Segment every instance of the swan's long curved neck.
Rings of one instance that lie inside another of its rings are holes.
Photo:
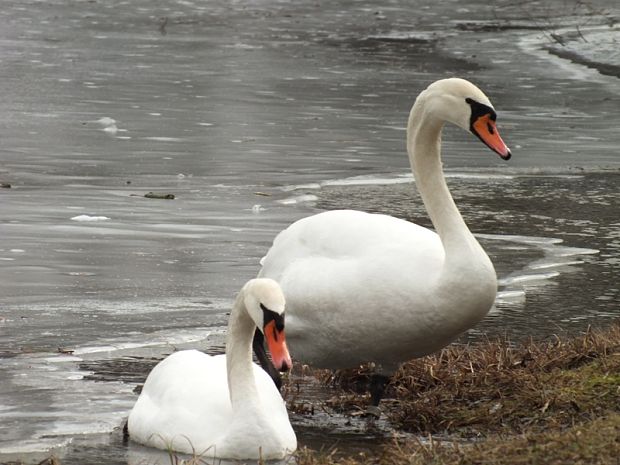
[[[444,178],[440,154],[441,142],[441,132],[445,122],[432,115],[425,107],[423,99],[418,99],[412,108],[407,127],[407,148],[412,169],[418,190],[433,224],[443,243],[447,259],[451,256],[451,252],[458,249],[459,253],[454,255],[463,256],[464,252],[472,247],[479,247],[464,221],[457,207],[454,202]]]
[[[233,412],[246,411],[258,406],[258,396],[252,363],[252,341],[256,326],[246,310],[244,302],[244,289],[238,295],[230,315],[226,343],[226,353],[227,371],[229,391]]]

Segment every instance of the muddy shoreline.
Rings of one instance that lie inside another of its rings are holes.
[[[406,363],[396,375],[382,403],[383,416],[379,419],[365,417],[363,413],[369,401],[365,388],[372,370],[367,368],[337,372],[321,370],[299,369],[286,380],[283,392],[301,448],[293,460],[299,465],[364,464],[425,464],[430,460],[436,464],[489,462],[508,465],[522,463],[524,453],[530,463],[565,463],[612,464],[620,451],[620,367],[620,321],[605,328],[591,329],[577,336],[559,336],[542,341],[529,341],[517,344],[505,339],[449,347],[437,354]],[[132,384],[146,377],[156,360],[112,360],[98,366],[82,366],[103,382],[120,379]],[[62,459],[44,459],[45,464],[99,463],[99,454],[116,442],[118,461],[112,459],[108,463],[124,463],[124,448],[129,454],[135,446],[125,443],[120,428],[104,439],[105,446],[88,447],[83,453],[79,444]],[[164,454],[151,454],[153,463],[160,463]],[[70,458],[75,454],[80,454],[80,463]],[[190,461],[191,457],[175,456]]]
[[[601,74],[620,78],[620,65],[605,63],[588,59],[588,58],[574,51],[553,46],[548,46],[544,48],[550,53],[561,58],[569,60],[574,63],[588,67],[596,70]]]

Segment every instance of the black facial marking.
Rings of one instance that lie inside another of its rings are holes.
[[[466,98],[465,101],[470,105],[471,109],[470,126],[470,130],[475,134],[474,126],[475,121],[480,117],[489,114],[492,121],[496,121],[496,112],[490,107],[484,104],[478,102],[470,98]],[[494,132],[490,130],[491,134]]]
[[[263,311],[264,317],[263,317],[265,327],[270,321],[275,321],[276,330],[280,331],[284,330],[284,314],[279,314],[271,310],[261,303],[260,302],[260,307]]]

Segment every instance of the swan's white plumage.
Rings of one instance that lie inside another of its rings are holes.
[[[468,130],[471,111],[466,99],[470,98],[490,108],[490,102],[478,88],[463,79],[446,79],[434,83],[421,93],[411,111],[408,126],[408,151],[417,186],[438,234],[415,224],[388,216],[348,210],[331,211],[301,219],[279,233],[267,255],[263,259],[259,276],[273,278],[281,284],[287,301],[287,332],[293,357],[318,367],[333,368],[355,367],[364,362],[375,362],[380,372],[390,374],[405,360],[427,354],[439,349],[484,317],[492,306],[496,292],[496,275],[490,260],[462,220],[445,183],[439,153],[441,128],[446,120]],[[503,155],[510,156],[506,145]]]
[[[211,356],[195,350],[186,350],[173,353],[158,364],[148,376],[141,393],[128,419],[128,430],[131,439],[146,445],[209,457],[240,459],[281,459],[296,450],[296,436],[290,424],[284,402],[270,377],[259,367],[251,362],[251,340],[256,326],[246,311],[240,314],[244,299],[240,295],[231,314],[227,344],[227,355]],[[264,298],[256,300],[255,305],[269,301]],[[281,311],[285,307],[281,298]]]
[[[444,345],[439,332],[434,344],[424,335],[431,329],[433,309],[427,306],[428,296],[443,262],[444,250],[436,233],[412,223],[388,216],[349,210],[336,210],[308,217],[295,223],[278,235],[260,273],[279,280],[287,298],[287,335],[292,355],[312,365],[328,368],[354,367],[368,361],[379,363],[386,372],[403,359],[426,354]],[[423,327],[415,326],[426,315]]]
[[[195,350],[186,350],[173,353],[157,365],[150,374],[128,420],[131,438],[141,443],[164,449],[170,448],[182,452],[230,458],[250,458],[257,457],[259,446],[268,453],[271,448],[279,449],[282,453],[268,458],[282,458],[296,448],[295,435],[290,424],[284,403],[271,378],[258,365],[252,365],[262,408],[269,421],[264,424],[253,422],[251,418],[247,418],[248,424],[233,424],[233,415],[228,388],[225,355],[211,356]],[[270,440],[268,432],[272,429],[285,433],[283,444],[271,444],[265,442],[265,436]],[[236,430],[235,438],[228,437],[233,426]],[[263,437],[255,437],[258,427]]]

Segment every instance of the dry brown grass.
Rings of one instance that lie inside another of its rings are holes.
[[[582,425],[570,427],[561,431],[556,430],[512,436],[494,436],[483,441],[465,443],[430,440],[422,441],[394,441],[384,446],[380,454],[371,456],[363,455],[340,459],[305,451],[301,453],[298,465],[331,465],[335,464],[348,465],[368,464],[385,465],[584,465],[620,465],[620,415],[616,414],[598,419]]]
[[[561,428],[590,419],[611,408],[616,412],[620,407],[620,325],[616,324],[606,331],[588,330],[584,335],[571,339],[559,338],[541,343],[529,342],[516,347],[504,340],[490,342],[468,347],[450,347],[433,356],[409,362],[397,373],[392,386],[397,402],[389,417],[401,427],[410,431],[435,433],[455,430],[468,436],[496,432],[522,433],[537,428]]]
[[[410,464],[620,464],[620,321],[605,330],[589,330],[577,337],[556,337],[548,341],[513,344],[506,340],[498,340],[464,346],[453,345],[437,354],[408,362],[396,374],[381,407],[396,429],[413,433],[418,437],[431,440],[410,439],[394,441],[384,445],[380,454],[370,456],[339,457],[337,453],[319,453],[302,450],[299,456],[299,465]],[[321,370],[317,375],[322,381],[342,388],[341,395],[335,396],[328,402],[330,407],[342,412],[356,412],[368,404],[368,396],[356,392],[364,389],[372,372],[371,366],[332,374]]]

